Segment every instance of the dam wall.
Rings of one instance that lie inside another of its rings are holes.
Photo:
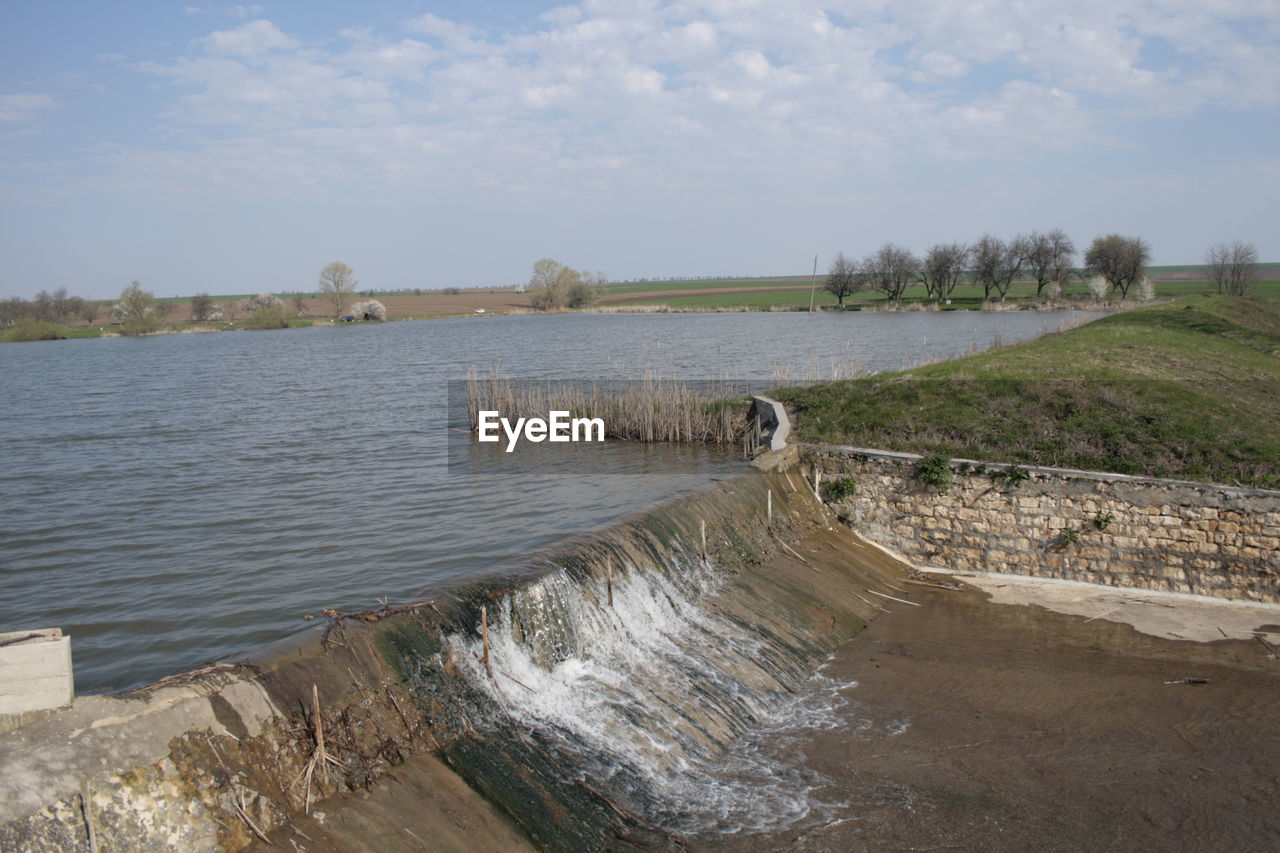
[[[78,697],[71,707],[0,735],[0,849],[10,851],[87,850],[231,851],[258,847],[403,850],[593,850],[624,844],[667,850],[765,811],[780,818],[805,812],[804,789],[773,783],[721,790],[706,781],[717,758],[737,736],[786,711],[827,656],[881,610],[869,593],[888,594],[907,567],[839,526],[797,475],[752,470],[495,569],[483,580],[423,591],[405,602],[358,613],[327,612],[328,621],[264,650],[197,668],[123,695]]]
[[[1280,492],[1065,469],[946,460],[947,487],[929,483],[919,455],[848,447],[804,445],[799,450],[802,468],[811,483],[816,469],[833,510],[858,534],[895,549],[919,565],[1039,576],[1123,587],[1136,587],[1263,602],[1280,602]],[[830,488],[834,481],[843,481],[834,500]]]

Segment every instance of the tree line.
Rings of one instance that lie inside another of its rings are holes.
[[[924,285],[927,301],[946,301],[961,281],[970,281],[983,287],[983,299],[1004,301],[1014,281],[1022,277],[1036,282],[1036,298],[1055,297],[1075,278],[1093,278],[1099,285],[1091,288],[1097,296],[1127,298],[1133,285],[1146,281],[1146,268],[1150,258],[1150,247],[1143,238],[1112,234],[1095,238],[1083,255],[1083,268],[1075,265],[1077,250],[1071,238],[1059,228],[1042,233],[1037,231],[1005,240],[986,233],[974,243],[941,243],[932,245],[921,258],[902,246],[888,242],[859,260],[839,252],[831,264],[824,288],[836,296],[841,309],[849,296],[859,291],[876,290],[885,293],[890,302],[897,302],[910,285]],[[1205,253],[1210,278],[1219,293],[1243,295],[1259,280],[1256,249],[1247,243],[1217,243]]]
[[[586,308],[598,302],[603,296],[607,279],[603,272],[584,273],[564,265],[550,258],[544,258],[535,262],[529,285],[529,299],[534,309],[547,311],[563,308]]]

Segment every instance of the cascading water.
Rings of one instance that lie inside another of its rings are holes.
[[[792,824],[823,808],[810,794],[824,780],[766,758],[759,746],[799,727],[838,726],[835,710],[845,702],[840,692],[850,687],[813,674],[812,646],[784,621],[746,620],[714,561],[675,554],[656,567],[619,566],[612,579],[595,575],[577,581],[565,570],[549,573],[500,600],[489,617],[489,669],[484,668],[482,638],[458,633],[445,641],[468,678],[525,737],[556,756],[574,778],[666,830],[690,835],[766,829]]]

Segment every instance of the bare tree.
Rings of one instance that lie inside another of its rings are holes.
[[[899,301],[905,289],[916,279],[919,262],[909,250],[887,241],[874,253],[863,260],[861,268],[873,288],[883,291],[891,302]]]
[[[839,252],[834,259],[830,267],[824,289],[830,292],[837,297],[840,308],[844,308],[846,298],[856,292],[868,288],[868,278],[858,262],[845,256],[843,252]]]
[[[533,307],[539,310],[554,310],[564,305],[566,295],[562,287],[568,277],[566,273],[567,268],[553,259],[544,258],[535,262],[529,284],[529,298]]]
[[[19,297],[11,297],[0,302],[0,328],[7,328],[32,314],[32,305]]]
[[[82,300],[77,312],[80,318],[84,320],[87,324],[91,325],[96,321],[99,311],[99,306],[87,300]]]
[[[1073,259],[1076,251],[1073,242],[1061,229],[1055,229],[1046,233],[1034,232],[1027,238],[1027,251],[1026,266],[1028,272],[1036,282],[1037,286],[1036,292],[1037,298],[1041,297],[1046,286],[1052,282],[1057,282],[1060,286],[1066,283],[1073,272]]]
[[[919,271],[919,280],[925,287],[930,299],[940,300],[950,297],[969,259],[970,251],[968,247],[960,243],[936,244],[928,249]]]
[[[998,294],[1002,303],[1012,283],[1024,265],[1028,251],[1028,239],[1020,235],[1007,242],[987,234],[979,239],[973,249],[973,261],[976,279],[984,288],[984,300],[990,300],[993,289]]]
[[[1144,276],[1150,253],[1149,246],[1140,238],[1111,234],[1094,240],[1084,256],[1085,266],[1094,274],[1100,276],[1110,285],[1112,292],[1119,291],[1122,299],[1127,297],[1129,288]]]
[[[191,305],[191,320],[195,322],[204,322],[210,319],[214,312],[214,303],[210,295],[202,292],[197,294],[192,298]]]
[[[355,293],[358,282],[354,277],[353,271],[346,263],[335,261],[325,266],[320,273],[318,281],[321,296],[328,299],[333,305],[335,319],[342,318],[346,301]]]
[[[1212,245],[1206,252],[1205,261],[1209,268],[1210,279],[1215,285],[1218,293],[1238,296],[1247,294],[1261,277],[1257,265],[1257,252],[1253,245],[1237,241],[1229,243],[1223,242]]]

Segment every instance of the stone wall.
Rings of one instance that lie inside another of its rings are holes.
[[[800,457],[810,483],[815,467],[821,474],[825,499],[834,480],[848,477],[856,483],[856,493],[831,502],[832,509],[857,532],[897,550],[921,565],[1040,576],[1257,601],[1280,602],[1280,492],[1062,469],[1025,467],[957,460],[948,462],[953,485],[945,489],[922,484],[915,475],[921,456],[848,447],[803,446]],[[1028,476],[1006,477],[1012,467]]]

